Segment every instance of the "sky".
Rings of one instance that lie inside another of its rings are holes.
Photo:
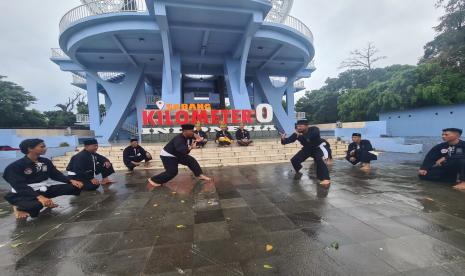
[[[316,56],[315,57],[317,70],[306,83],[307,89],[319,89],[328,77],[335,77],[342,71],[338,69],[341,62],[348,57],[351,51],[366,46],[368,42],[373,42],[380,51],[380,55],[388,56],[377,65],[384,66],[392,64],[416,64],[423,52],[423,46],[434,38],[435,33],[432,27],[437,25],[441,10],[434,9],[435,0],[295,0],[291,14],[305,23],[313,32],[315,39]],[[71,74],[60,71],[57,65],[50,61],[51,48],[58,46],[58,25],[61,18],[66,12],[80,4],[79,0],[20,0],[12,1],[0,0],[0,75],[7,76],[7,80],[17,83],[38,98],[38,102],[33,107],[42,111],[55,109],[54,106],[58,103],[66,102],[67,98],[77,89],[71,85]],[[296,94],[296,99],[302,96],[304,92]]]

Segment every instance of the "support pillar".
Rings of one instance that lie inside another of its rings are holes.
[[[92,130],[96,133],[97,131],[100,127],[101,122],[100,121],[100,114],[99,107],[100,103],[99,99],[98,84],[93,78],[88,75],[87,75],[86,79],[87,83],[87,97],[88,103],[89,117],[90,129]]]
[[[228,58],[225,62],[225,76],[231,107],[233,109],[251,109],[251,105],[249,100],[247,88],[245,83],[245,79],[242,78],[242,74],[241,70],[246,70],[242,68],[241,61]]]
[[[162,89],[162,99],[165,103],[176,104],[182,104],[182,97],[181,93],[182,89],[181,85],[181,60],[179,54],[171,57],[168,62],[165,60],[163,72]]]

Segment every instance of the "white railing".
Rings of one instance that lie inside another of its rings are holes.
[[[275,23],[279,24],[283,24],[296,30],[301,33],[305,36],[313,43],[314,39],[313,34],[310,29],[310,28],[306,26],[303,22],[298,19],[294,17],[289,15],[283,19],[282,19],[278,16],[277,16],[272,13],[270,13],[265,20],[265,22]]]
[[[122,129],[127,131],[131,134],[133,135],[137,135],[138,133],[138,126],[134,124],[126,123],[125,122],[122,126]]]
[[[294,84],[294,88],[298,91],[304,90],[306,89],[305,85],[305,81],[303,80],[298,80],[300,81],[296,81]]]
[[[87,83],[85,78],[80,75],[79,75],[75,73],[73,73],[72,76],[73,80],[72,83],[75,84],[85,84]]]
[[[89,115],[87,114],[76,114],[76,123],[81,124],[89,124],[90,120],[89,119]]]
[[[147,12],[147,8],[145,0],[100,0],[81,5],[71,10],[63,16],[59,24],[60,34],[64,32],[69,26],[76,22],[85,18],[97,15],[117,13],[126,12]]]
[[[69,58],[65,52],[60,48],[51,48],[51,53],[52,51],[51,57],[57,59],[59,58],[64,59],[69,59]]]
[[[306,69],[312,70],[316,70],[315,61],[316,60],[313,60],[308,64]]]
[[[123,77],[125,74],[121,72],[99,72],[97,73],[99,77],[100,78],[106,81],[121,77]]]
[[[295,113],[296,117],[297,120],[301,120],[306,119],[306,113],[304,112],[297,112]]]

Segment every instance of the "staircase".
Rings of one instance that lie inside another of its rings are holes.
[[[191,151],[191,155],[197,159],[202,167],[215,167],[279,163],[288,162],[301,147],[299,143],[290,144],[285,146],[281,145],[279,140],[273,139],[266,140],[256,140],[252,146],[248,147],[240,147],[235,145],[231,147],[223,148],[218,148],[214,142],[210,141],[205,148]],[[122,152],[125,146],[112,146],[110,147],[100,147],[98,153],[105,156],[113,163],[115,170],[126,170],[123,160]],[[144,144],[143,146],[154,158],[147,169],[161,169],[163,166],[159,156],[160,151],[165,144]],[[333,158],[337,159],[345,157],[347,146],[344,142],[337,141],[334,139],[327,139],[331,146],[333,153]],[[70,152],[63,156],[53,158],[53,162],[59,170],[64,171],[71,157],[76,152]],[[142,165],[139,169],[146,169]]]

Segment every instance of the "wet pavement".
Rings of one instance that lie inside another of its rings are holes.
[[[337,161],[331,167],[333,184],[328,191],[317,186],[312,165],[308,163],[303,177],[299,180],[294,179],[290,164],[263,165],[207,169],[207,173],[215,177],[215,182],[204,184],[197,182],[188,171],[182,170],[180,175],[165,187],[152,192],[146,190],[146,180],[154,171],[137,171],[132,176],[121,174],[114,177],[118,183],[104,190],[83,193],[80,197],[64,197],[57,199],[60,208],[43,212],[40,218],[21,223],[16,222],[7,203],[2,200],[0,204],[0,275],[282,275],[463,275],[465,271],[465,193],[452,190],[447,186],[420,182],[415,175],[419,162],[418,155],[383,154],[370,174],[364,173],[343,161]]]

